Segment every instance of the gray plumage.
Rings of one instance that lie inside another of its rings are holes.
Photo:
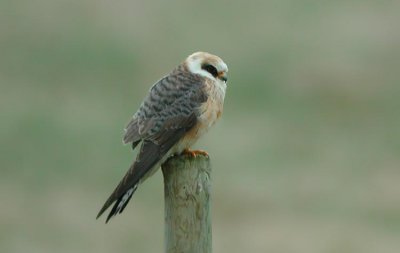
[[[203,135],[218,119],[222,113],[225,94],[228,68],[226,64],[217,56],[203,52],[196,52],[187,57],[185,61],[169,74],[154,84],[138,110],[125,128],[124,143],[131,143],[133,149],[140,144],[140,150],[136,158],[123,178],[104,204],[96,218],[100,217],[114,202],[114,204],[105,222],[118,213],[122,212],[141,182],[151,175],[168,156],[181,153],[187,150],[189,154],[194,153],[189,149],[199,137]]]
[[[196,125],[197,118],[201,113],[200,109],[202,104],[207,101],[207,95],[204,77],[191,73],[184,64],[180,64],[176,69],[153,85],[148,95],[144,100],[140,107],[126,127],[123,139],[124,143],[132,143],[132,148],[134,148],[141,142],[141,147],[137,157],[124,177],[107,200],[99,212],[97,218],[101,216],[110,205],[115,202],[106,222],[115,215],[122,212],[141,181],[150,171],[168,152],[192,127]]]

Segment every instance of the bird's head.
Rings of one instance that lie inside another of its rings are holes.
[[[227,77],[228,67],[220,57],[204,52],[197,52],[190,55],[185,61],[185,63],[188,68],[190,72],[212,79],[218,82],[227,83]]]

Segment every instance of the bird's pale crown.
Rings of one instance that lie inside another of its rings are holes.
[[[209,53],[203,52],[196,52],[187,57],[185,61],[190,72],[201,75],[214,80],[226,82],[227,78],[228,67],[222,59],[215,55]]]

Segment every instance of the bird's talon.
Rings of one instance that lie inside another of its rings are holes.
[[[192,151],[196,153],[196,155],[202,155],[208,157],[209,157],[209,155],[206,151],[202,150],[194,150],[196,151]]]
[[[208,157],[209,155],[206,151],[200,150],[192,150],[186,149],[181,153],[183,154],[190,157],[195,158],[200,155],[202,155]]]

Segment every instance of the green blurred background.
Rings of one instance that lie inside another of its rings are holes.
[[[211,153],[213,168],[213,236],[214,252],[336,252],[340,253],[399,252],[400,248],[400,59],[400,1],[310,1],[306,0],[238,1],[188,1],[24,0],[17,1],[1,0],[0,5],[0,138],[1,166],[0,189],[0,252],[163,252],[163,190],[161,173],[157,173],[140,188],[124,213],[105,226],[103,220],[94,220],[97,212],[137,154],[121,144],[122,130],[139,105],[152,83],[172,69],[194,51],[207,51],[221,56],[230,68],[224,116],[214,129],[195,146]]]

